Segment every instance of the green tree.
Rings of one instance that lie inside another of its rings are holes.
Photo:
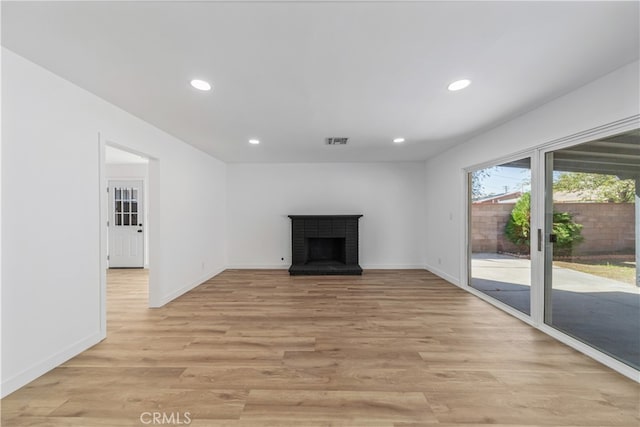
[[[498,168],[495,166],[489,168],[481,169],[471,172],[471,195],[472,199],[476,199],[486,195],[484,191],[484,180],[490,177],[492,172],[493,172]]]
[[[529,246],[530,242],[530,193],[528,192],[522,195],[513,208],[508,221],[505,227],[505,233],[508,240],[524,249]]]
[[[524,252],[528,252],[530,244],[530,227],[531,197],[529,192],[522,194],[520,199],[516,202],[505,227],[505,234],[508,240],[521,248]],[[585,239],[581,236],[582,225],[574,222],[571,214],[567,212],[554,212],[552,233],[556,235],[557,242],[554,245],[554,253],[557,255],[567,255],[571,253],[573,247],[577,245]]]
[[[484,169],[478,170],[471,173],[471,190],[472,198],[477,198],[481,197],[484,191],[483,180],[490,176],[491,170],[493,168],[488,168]]]
[[[581,199],[587,201],[618,203],[630,203],[634,202],[635,196],[635,180],[631,179],[621,179],[614,175],[609,175],[593,173],[571,172],[565,172],[560,174],[553,186],[554,191],[564,191],[581,193]]]

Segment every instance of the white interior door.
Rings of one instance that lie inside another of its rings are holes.
[[[119,180],[109,181],[108,195],[109,199],[109,221],[108,225],[109,257],[109,268],[144,268],[144,232],[143,221],[144,217],[143,206],[143,182],[138,180],[125,181]]]

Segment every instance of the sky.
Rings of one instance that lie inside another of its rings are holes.
[[[482,180],[483,188],[482,195],[499,194],[515,191],[530,191],[530,186],[531,174],[530,169],[498,166],[493,168],[489,168],[490,174]]]

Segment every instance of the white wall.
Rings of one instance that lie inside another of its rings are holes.
[[[454,283],[459,284],[461,280],[462,242],[466,221],[466,213],[463,208],[464,168],[486,162],[533,148],[558,139],[640,114],[639,62],[635,62],[517,118],[451,149],[427,161],[426,175],[427,217],[426,261],[429,269]]]
[[[142,219],[144,234],[144,267],[149,268],[149,234],[148,230],[150,229],[148,218],[149,211],[148,194],[149,190],[148,186],[149,176],[148,169],[148,164],[144,163],[130,163],[126,164],[114,163],[107,163],[105,166],[105,172],[107,181],[112,180],[136,180],[143,181],[143,221]]]
[[[285,268],[291,264],[291,240],[289,214],[364,214],[360,221],[360,265],[364,268],[424,268],[423,238],[425,210],[424,162],[407,162],[403,163],[329,163],[307,164],[228,164],[228,261],[232,268]]]
[[[156,159],[150,164],[152,205],[155,204],[150,253],[151,281],[155,290],[153,303],[159,305],[190,289],[221,270],[225,264],[226,173],[224,164],[3,48],[2,53],[2,308],[2,396],[9,393],[99,341],[102,336],[100,310],[100,232],[99,131],[103,140],[118,144],[146,154]]]

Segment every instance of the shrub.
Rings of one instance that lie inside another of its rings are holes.
[[[508,221],[505,227],[505,234],[508,240],[520,247],[528,253],[528,248],[530,244],[530,193],[528,192],[522,195],[513,208]]]
[[[573,247],[577,245],[584,240],[583,236],[581,235],[582,225],[574,222],[572,214],[565,212],[553,212],[553,233],[558,238],[554,246],[554,255],[570,255]]]
[[[531,200],[530,193],[527,192],[522,195],[513,208],[508,221],[505,227],[505,234],[508,240],[515,244],[524,252],[528,253],[530,245],[530,204]],[[552,232],[556,235],[557,241],[554,245],[554,255],[567,255],[571,253],[573,247],[577,245],[585,239],[581,236],[582,225],[574,222],[571,214],[567,212],[554,212]]]

